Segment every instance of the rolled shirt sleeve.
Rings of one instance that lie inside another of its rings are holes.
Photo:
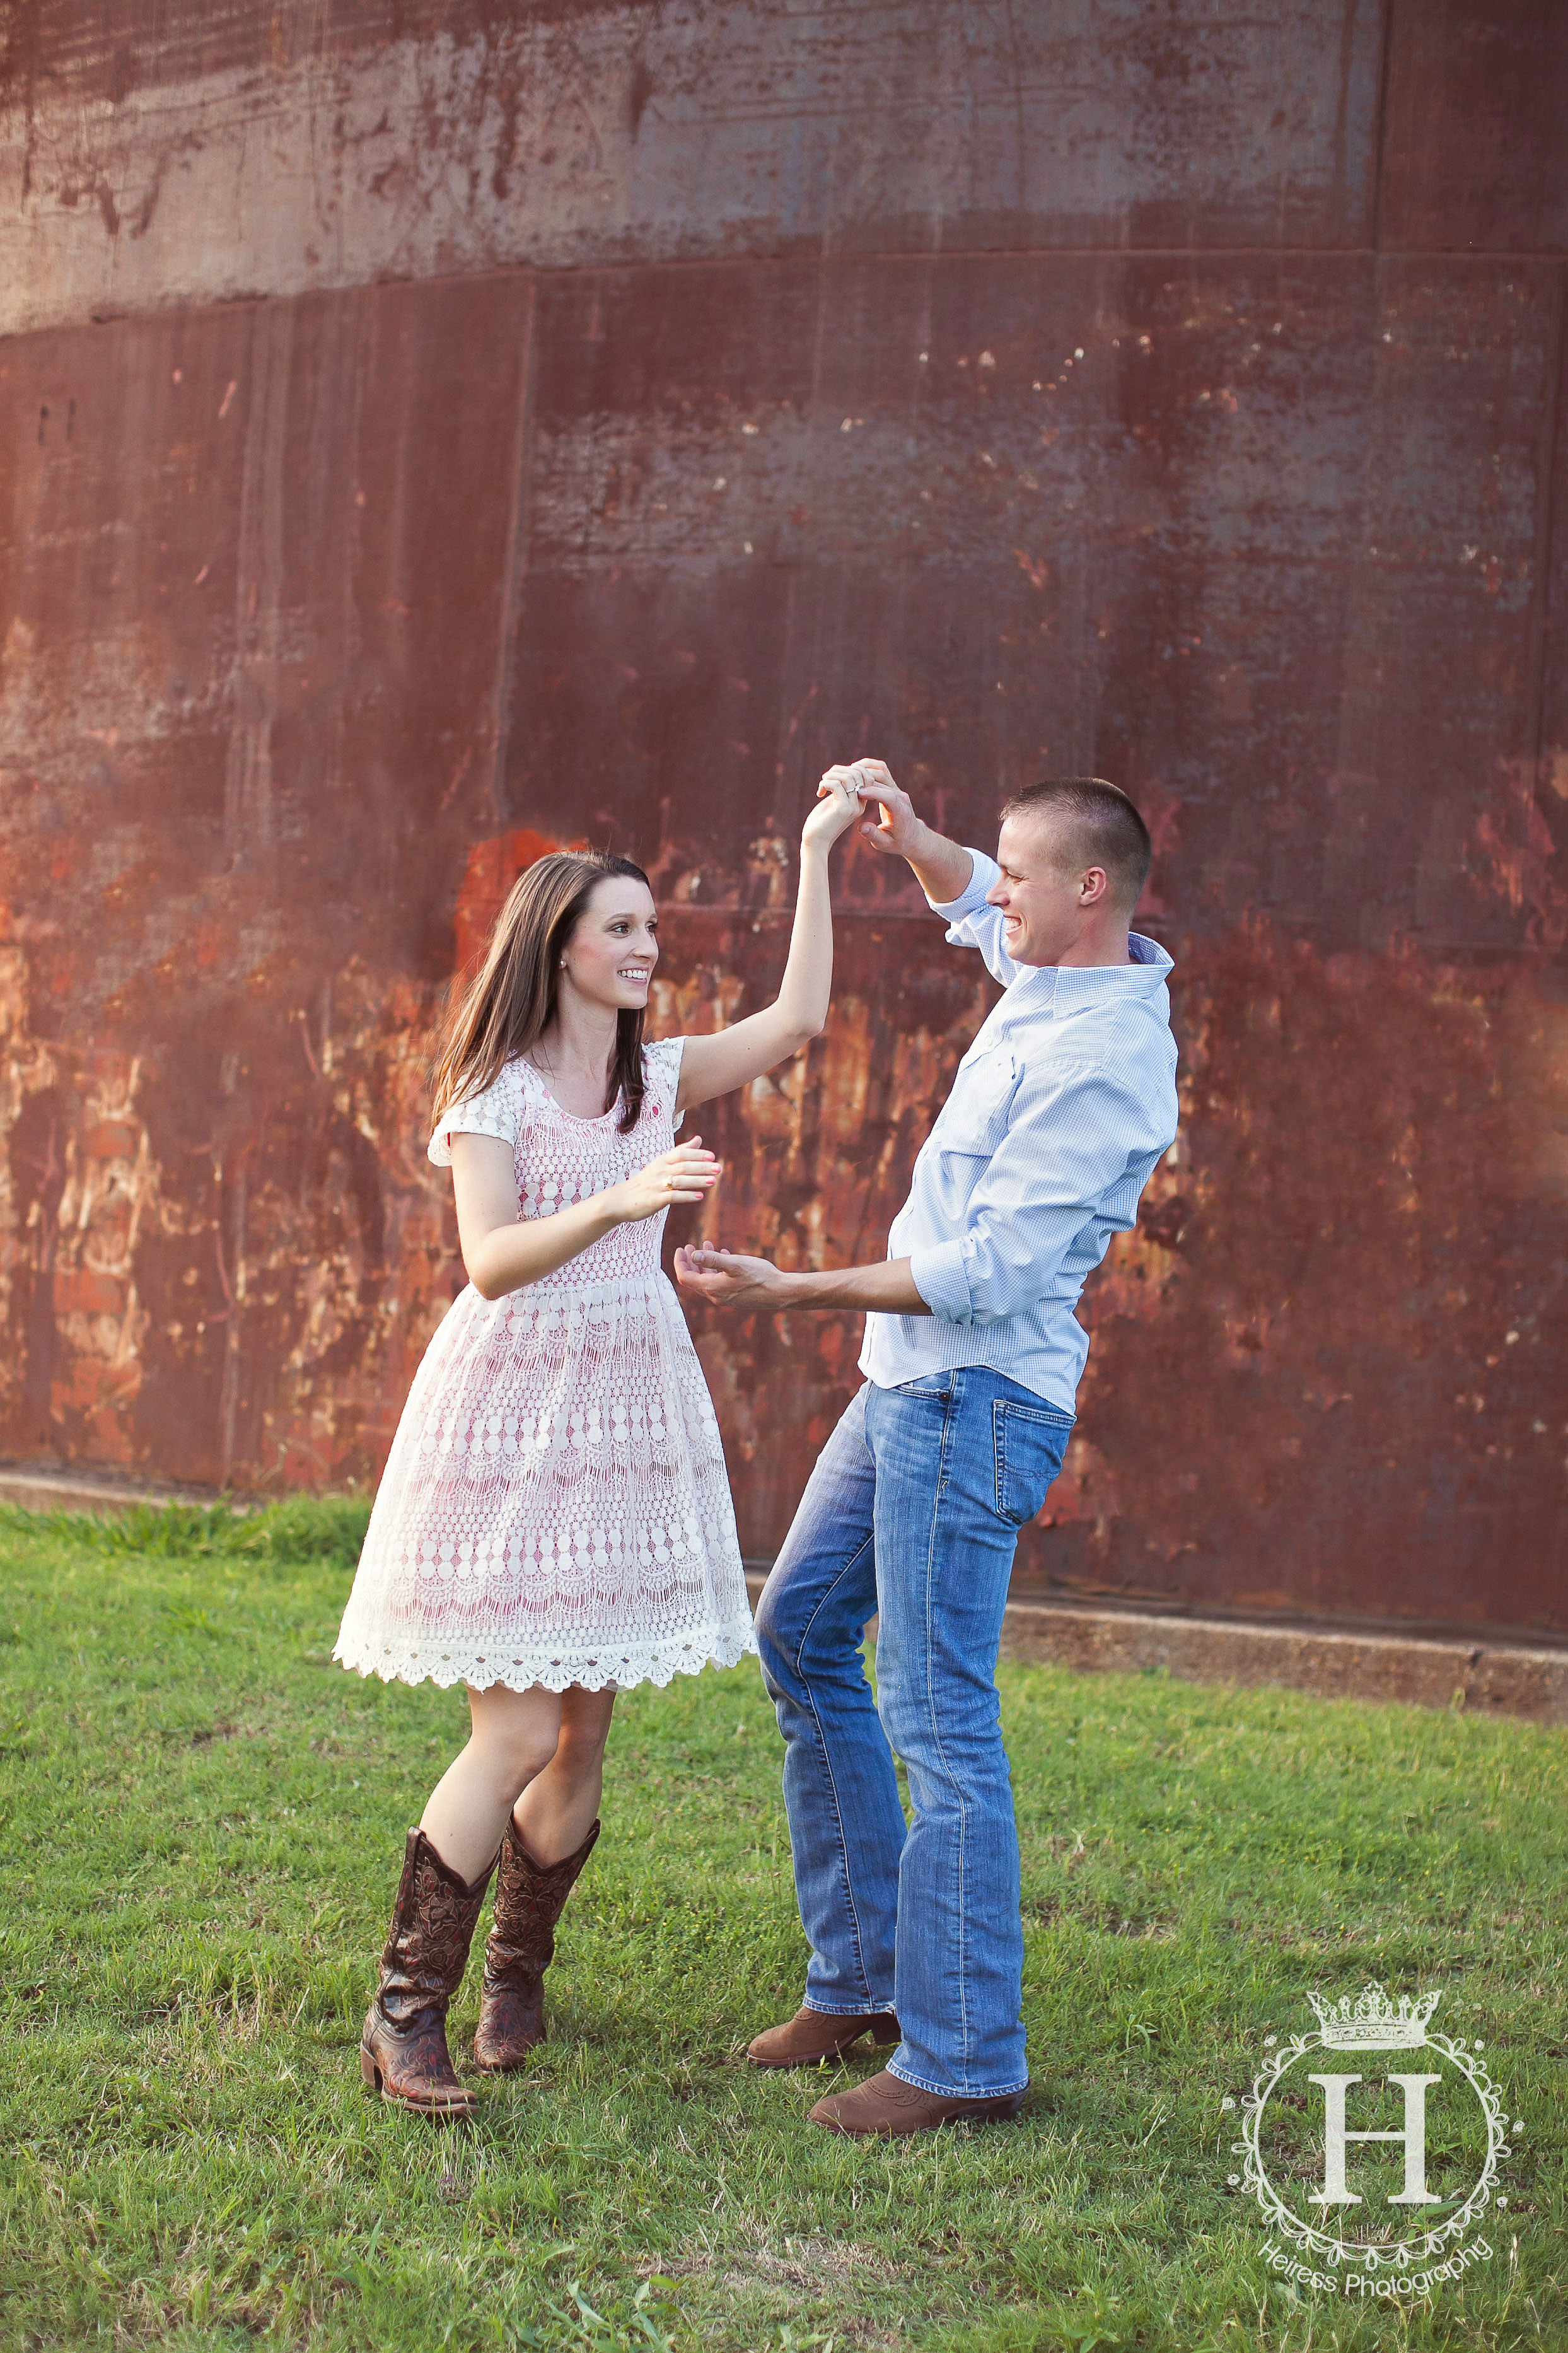
[[[986,895],[1002,871],[995,860],[978,849],[969,848],[972,868],[968,886],[957,900],[948,902],[927,902],[948,923],[947,943],[978,949],[994,976],[1005,987],[1010,986],[1023,969],[1007,955],[1003,945],[1003,917],[1000,910],[987,903]]]
[[[1103,1067],[1088,1063],[1053,1067],[1034,1081],[1026,1074],[1012,1103],[1006,1133],[968,1198],[962,1233],[910,1251],[910,1275],[932,1314],[953,1324],[986,1325],[1015,1315],[1047,1298],[1070,1250],[1151,1145],[1163,1150],[1163,1139],[1152,1135],[1148,1108],[1139,1095]],[[935,1134],[925,1149],[942,1148]]]

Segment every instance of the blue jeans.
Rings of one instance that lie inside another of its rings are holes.
[[[994,1672],[1019,1525],[1037,1513],[1061,1464],[1073,1418],[986,1366],[966,1366],[858,1392],[819,1458],[756,1613],[763,1675],[786,1744],[784,1779],[801,1919],[811,1946],[805,2001],[828,2015],[896,2010],[903,2035],[890,2069],[907,2083],[941,2094],[991,2097],[1026,2087],[1017,1837]],[[879,1613],[876,1700],[867,1679],[860,1647],[870,1615]],[[912,1817],[907,1831],[893,1757],[906,1764]]]

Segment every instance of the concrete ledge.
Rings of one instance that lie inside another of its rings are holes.
[[[1118,1611],[1100,1611],[1071,1605],[1016,1602],[1005,1610],[1004,1655],[1088,1671],[1142,1672],[1162,1667],[1179,1679],[1299,1689],[1321,1697],[1343,1697],[1518,1715],[1546,1724],[1568,1724],[1568,1650],[1537,1648]]]
[[[224,1499],[212,1494],[170,1488],[147,1487],[38,1466],[0,1465],[0,1504],[39,1513],[68,1512],[105,1514],[141,1505],[161,1506],[174,1503],[206,1508]]]
[[[1568,1650],[1288,1626],[1088,1608],[1071,1603],[1016,1601],[1005,1609],[1002,1655],[1024,1662],[1061,1665],[1081,1672],[1139,1672],[1163,1669],[1180,1680],[1300,1690],[1319,1697],[1350,1698],[1517,1715],[1548,1725],[1568,1725]],[[747,1577],[753,1602],[764,1579],[753,1572]]]

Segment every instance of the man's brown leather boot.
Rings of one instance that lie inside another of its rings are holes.
[[[382,1962],[378,1989],[367,2014],[362,2036],[361,2063],[363,2082],[387,2098],[444,2120],[471,2116],[475,2101],[455,2074],[446,2041],[446,2018],[450,2000],[460,1983],[493,1863],[469,1886],[449,1869],[421,1830],[407,1833],[404,1868]]]
[[[891,2011],[853,2015],[828,2014],[803,2007],[789,2022],[763,2031],[751,2043],[746,2056],[758,2068],[781,2068],[819,2064],[837,2058],[869,2031],[878,2046],[896,2045],[901,2038],[898,2019]]]
[[[908,2084],[886,2069],[844,2092],[824,2096],[808,2113],[808,2120],[844,2135],[905,2137],[956,2122],[998,2122],[1014,2118],[1023,2104],[1025,2093],[974,2098],[934,2094]]]
[[[480,2017],[474,2045],[474,2063],[484,2072],[507,2072],[520,2067],[530,2052],[546,2038],[542,1978],[554,1953],[554,1926],[600,1832],[597,1820],[577,1850],[554,1864],[540,1866],[529,1853],[514,1821],[510,1820],[500,1853],[491,1932],[486,1948]]]

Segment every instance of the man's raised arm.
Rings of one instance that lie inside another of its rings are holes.
[[[970,851],[934,830],[915,814],[909,796],[894,782],[885,762],[866,759],[854,764],[856,771],[866,780],[858,786],[862,801],[876,805],[880,814],[873,818],[869,812],[859,831],[880,853],[904,857],[931,902],[944,907],[959,900],[970,885],[973,862]]]

